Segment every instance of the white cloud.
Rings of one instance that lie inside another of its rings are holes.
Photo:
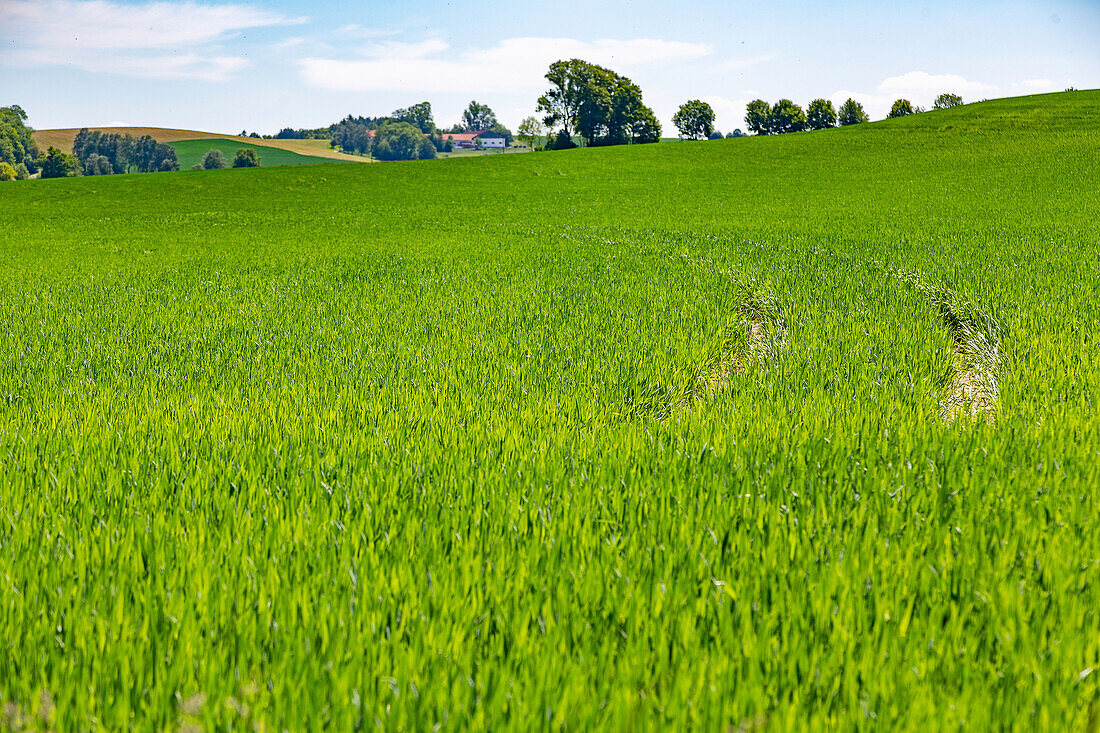
[[[1042,78],[1040,79],[1029,79],[1012,83],[1011,87],[1013,91],[1021,91],[1030,93],[1062,91],[1065,87],[1057,85],[1051,80]]]
[[[543,77],[550,63],[556,60],[578,57],[588,61],[618,69],[698,58],[713,53],[709,45],[650,39],[580,41],[573,38],[507,38],[491,48],[471,49],[447,55],[448,45],[437,38],[415,43],[391,41],[369,43],[362,51],[365,59],[304,58],[300,61],[302,78],[309,84],[338,91],[395,91],[499,93],[504,92],[537,92],[543,85]]]
[[[209,45],[234,37],[249,29],[302,23],[304,18],[292,18],[244,5],[153,2],[126,4],[100,0],[4,0],[0,5],[0,35],[4,48],[0,58],[3,63],[21,66],[65,65],[92,71],[124,74],[141,77],[223,79],[247,65],[245,58],[220,53]]]
[[[900,76],[888,77],[878,87],[878,91],[888,95],[892,94],[901,97],[908,95],[919,97],[935,96],[943,92],[950,92],[958,94],[977,93],[993,90],[997,87],[969,80],[957,74],[941,74],[935,75],[920,71],[913,71]]]
[[[934,98],[945,91],[962,95],[965,101],[974,101],[977,96],[984,96],[997,90],[997,86],[970,80],[955,74],[932,74],[922,71],[913,71],[905,74],[886,78],[871,93],[848,90],[839,90],[827,97],[837,107],[850,98],[861,103],[872,120],[885,118],[895,100],[905,98],[916,106],[931,107]]]

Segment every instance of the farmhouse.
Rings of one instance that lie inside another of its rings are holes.
[[[443,141],[451,140],[455,149],[472,149],[478,146],[479,140],[481,148],[505,148],[505,138],[502,134],[487,130],[459,133],[442,133]]]

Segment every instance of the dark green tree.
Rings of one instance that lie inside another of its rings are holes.
[[[39,156],[39,150],[32,137],[34,131],[25,124],[27,117],[26,113],[18,104],[0,108],[0,161],[7,162],[15,168],[21,163],[33,169]]]
[[[812,130],[818,130],[835,127],[837,123],[837,114],[831,101],[823,99],[815,99],[809,105],[807,109],[807,129]]]
[[[225,156],[221,150],[216,148],[210,150],[203,156],[202,161],[203,168],[207,170],[222,169],[228,168],[229,164]]]
[[[410,160],[434,158],[436,154],[435,147],[424,135],[419,128],[409,122],[386,122],[379,126],[376,131],[373,146],[374,157],[380,160]]]
[[[765,135],[773,133],[770,126],[771,114],[771,107],[767,102],[761,99],[757,99],[749,103],[746,108],[745,122],[748,129],[752,132],[759,135]]]
[[[434,131],[434,122],[430,103],[425,101],[411,106],[407,108],[398,109],[393,112],[391,116],[395,121],[404,122],[414,125],[423,133],[430,134]]]
[[[840,125],[844,126],[866,122],[869,120],[861,104],[850,98],[840,107],[838,116]]]
[[[470,132],[489,130],[498,124],[497,117],[491,108],[487,105],[480,104],[476,100],[470,102],[462,116],[462,123],[463,131]]]
[[[910,101],[906,99],[898,99],[893,104],[886,118],[897,118],[911,115],[915,113],[916,111]]]
[[[239,148],[236,152],[232,165],[235,168],[243,168],[258,167],[260,164],[260,158],[254,149],[250,148]]]
[[[942,93],[935,98],[933,105],[933,109],[943,109],[962,105],[963,103],[961,96],[951,93]]]
[[[691,100],[681,105],[673,117],[673,122],[680,134],[681,138],[695,140],[709,138],[714,131],[715,114],[712,107],[707,103],[700,100]]]
[[[47,179],[77,176],[81,174],[80,164],[76,157],[65,153],[55,147],[50,147],[45,155],[41,157],[39,165],[41,172],[41,178]]]
[[[781,134],[801,131],[805,129],[806,123],[806,116],[801,107],[788,99],[781,99],[772,107],[769,119],[769,128],[773,134]]]

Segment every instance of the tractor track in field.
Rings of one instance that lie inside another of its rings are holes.
[[[999,396],[999,376],[1002,366],[1000,343],[1005,329],[992,315],[944,287],[926,282],[920,274],[898,270],[892,274],[916,288],[938,308],[940,320],[952,336],[953,342],[952,372],[944,387],[939,403],[940,418],[945,422],[952,423],[962,418],[994,424]]]

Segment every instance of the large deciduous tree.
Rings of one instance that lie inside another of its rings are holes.
[[[561,127],[554,139],[565,141],[575,134],[583,138],[588,145],[610,145],[656,141],[659,137],[659,124],[650,109],[643,104],[641,90],[633,82],[611,70],[577,59],[553,62],[546,76],[552,87],[538,99],[537,111],[544,114],[543,121],[551,130]]]
[[[802,108],[789,99],[781,99],[772,106],[769,118],[769,128],[773,134],[781,134],[801,131],[805,129],[806,123],[806,117]]]
[[[840,125],[844,126],[867,122],[869,118],[865,112],[861,104],[850,98],[840,107],[839,114],[839,121]]]
[[[499,123],[494,112],[488,105],[480,104],[476,100],[472,100],[467,107],[462,116],[462,131],[470,132],[489,130]]]
[[[0,108],[0,161],[7,162],[16,170],[21,163],[33,169],[36,165],[36,160],[39,156],[39,151],[32,138],[33,130],[25,125],[26,113],[18,104]]]
[[[837,114],[831,101],[823,99],[815,99],[809,105],[807,109],[807,129],[812,130],[818,130],[835,127],[837,123]]]
[[[745,122],[748,129],[752,132],[759,135],[764,135],[771,134],[770,120],[771,114],[771,107],[767,102],[761,99],[757,99],[749,103],[746,108]]]
[[[677,128],[682,138],[696,140],[709,138],[714,131],[715,114],[712,107],[707,103],[700,100],[690,100],[680,106],[680,107],[673,117],[673,123]]]
[[[398,109],[393,112],[391,116],[395,121],[408,123],[413,125],[420,129],[422,133],[429,134],[434,133],[434,123],[431,106],[429,102],[426,101],[421,103],[415,104],[407,108]]]

